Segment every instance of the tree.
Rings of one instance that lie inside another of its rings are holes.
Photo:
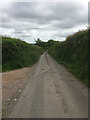
[[[35,39],[36,45],[41,46],[42,40],[41,42],[40,37],[39,39],[38,37],[36,41]]]

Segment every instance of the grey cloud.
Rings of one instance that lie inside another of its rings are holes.
[[[25,40],[25,38],[29,40],[30,38],[32,38],[40,36],[44,40],[47,33],[47,38],[45,39],[49,39],[51,37],[55,38],[56,37],[60,37],[60,36],[64,38],[69,34],[68,32],[69,30],[74,28],[78,25],[86,25],[87,21],[87,15],[88,17],[87,11],[82,4],[83,3],[75,2],[64,2],[56,3],[58,2],[50,3],[40,3],[22,2],[17,2],[15,3],[13,2],[9,5],[11,6],[5,7],[3,9],[3,22],[2,27],[8,29],[14,29],[14,31],[13,35],[15,36],[15,35],[20,37],[21,35]],[[62,31],[68,31],[63,33],[62,32]],[[61,33],[63,34],[58,34]],[[33,33],[32,31],[33,29]],[[29,39],[29,35],[30,37]],[[58,32],[55,32],[56,31]]]
[[[3,10],[5,13],[5,15],[3,15],[3,22],[2,27],[11,28],[15,27],[13,28],[16,30],[21,30],[26,29],[24,30],[37,29],[43,29],[41,30],[48,29],[66,29],[75,27],[78,24],[82,24],[87,22],[87,15],[84,11],[83,13],[83,8],[81,4],[76,2],[74,3],[64,3],[66,2],[58,3],[26,3],[28,2],[21,3],[15,2],[17,3],[11,3],[11,6],[6,9],[3,9]],[[46,28],[45,29],[45,24],[48,27]],[[43,28],[41,27],[42,25],[44,26]],[[8,22],[9,20],[10,18],[10,22]],[[55,21],[57,22],[52,22]]]
[[[23,20],[27,19],[31,21],[32,22],[39,22],[37,23],[41,24],[39,23],[44,24],[44,23],[47,24],[47,22],[51,22],[53,20],[65,20],[66,18],[70,18],[71,20],[75,20],[80,19],[81,11],[83,12],[83,8],[82,5],[77,2],[73,3],[67,3],[63,2],[59,3],[33,3],[27,2],[29,3],[22,2],[24,3],[20,3],[16,2],[18,3],[12,3],[11,8],[10,6],[7,10],[7,14],[8,12],[9,16],[14,17],[14,19],[25,19]],[[85,19],[84,16],[83,18]],[[82,17],[81,19],[83,20]]]

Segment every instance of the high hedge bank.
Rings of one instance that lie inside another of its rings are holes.
[[[57,43],[58,44],[54,45],[50,48],[49,49],[49,54],[56,60],[60,63],[65,65],[65,66],[69,68],[69,70],[73,73],[80,79],[87,84],[88,84],[88,30],[82,30],[84,31],[80,31],[66,38],[66,41]]]
[[[32,45],[23,41],[22,41],[19,39],[12,38],[3,36],[2,39],[2,71],[7,71],[16,69],[28,66],[30,66],[38,61],[39,58],[43,51],[42,48],[35,45]]]

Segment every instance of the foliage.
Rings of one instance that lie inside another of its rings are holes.
[[[49,42],[45,42],[41,41],[38,37],[36,41],[35,39],[36,45],[41,47],[45,50],[46,50],[55,44],[59,42],[58,41],[50,40],[47,41]]]
[[[72,35],[67,37],[66,40],[67,41],[61,42],[51,47],[49,50],[50,55],[54,57],[52,58],[55,58],[58,62],[63,64],[69,68],[72,73],[73,73],[79,78],[87,84],[88,84],[88,74],[87,76],[88,72],[88,30],[82,30],[84,31],[80,31]]]
[[[32,44],[27,43],[24,41],[22,41],[18,39],[7,37],[2,36],[2,70],[4,71],[16,69],[21,68],[27,66],[29,66],[33,64],[38,60],[40,55],[41,55],[43,51],[42,48],[35,45],[30,45]]]

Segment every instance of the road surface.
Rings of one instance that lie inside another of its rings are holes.
[[[87,118],[88,116],[88,90],[83,84],[83,83],[76,79],[64,66],[60,65],[54,60],[50,57],[48,53],[45,52],[41,57],[38,63],[34,73],[32,77],[30,79],[24,90],[19,99],[12,112],[10,113],[9,118]]]

